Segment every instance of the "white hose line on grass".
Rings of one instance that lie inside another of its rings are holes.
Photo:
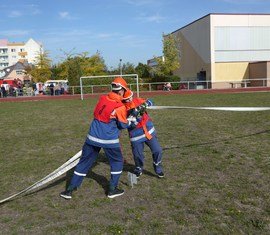
[[[270,107],[195,107],[177,106],[151,106],[147,108],[150,109],[156,110],[169,109],[188,109],[203,110],[207,110],[224,111],[260,111],[266,111],[270,110]]]
[[[7,198],[0,201],[0,205],[1,204],[14,198],[20,195],[22,195],[28,193],[33,190],[38,188],[50,182],[56,178],[62,175],[71,169],[76,166],[79,161],[79,159],[81,156],[82,151],[80,151],[76,154],[66,162],[54,171],[42,179],[38,181],[32,185],[17,193]]]

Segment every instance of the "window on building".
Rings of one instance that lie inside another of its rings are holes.
[[[0,49],[0,53],[3,54],[4,54],[4,49]]]
[[[23,71],[21,70],[17,70],[16,73],[18,75],[23,75]]]
[[[8,58],[7,56],[0,56],[0,60],[5,62],[9,59]]]
[[[14,49],[11,49],[11,52],[16,52],[16,49],[12,48]]]
[[[0,66],[2,67],[6,67],[10,64],[6,63],[0,63]]]

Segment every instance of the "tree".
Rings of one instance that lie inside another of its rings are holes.
[[[95,54],[90,57],[86,56],[88,55],[88,53],[84,53],[81,58],[81,66],[82,72],[84,75],[85,76],[92,76],[104,74],[105,70],[106,72],[106,67],[105,62],[100,53],[97,51]]]
[[[158,76],[159,75],[160,76],[173,75],[173,71],[174,71],[180,67],[179,58],[179,50],[177,46],[178,42],[177,40],[172,34],[166,35],[163,34],[163,57],[158,57],[154,58],[157,60],[158,65],[155,70]]]
[[[53,65],[51,69],[52,75],[52,79],[57,80],[63,80],[67,79],[67,71],[66,66],[62,63],[58,63],[60,64]]]
[[[135,69],[136,72],[140,78],[149,78],[150,76],[150,70],[151,68],[147,65],[142,63],[138,63],[138,64]]]
[[[43,53],[41,52],[36,56],[35,61],[35,66],[27,72],[33,77],[33,81],[36,82],[44,82],[50,79],[52,74],[51,69],[51,60],[49,59],[49,55],[48,51],[44,51]]]
[[[57,70],[56,68],[54,69],[59,79],[68,79],[70,85],[79,85],[79,80],[81,76],[86,76],[99,75],[104,74],[106,70],[106,66],[104,60],[100,54],[99,52],[98,52],[93,55],[89,57],[87,52],[82,52],[84,53],[74,55],[69,53],[65,53],[66,58],[62,63],[57,65]]]
[[[67,64],[67,80],[68,80],[70,85],[79,85],[79,80],[83,73],[80,65],[80,57],[76,57],[68,59]]]
[[[124,63],[122,66],[122,73],[125,74],[134,74],[136,73],[134,65],[132,63],[126,62],[128,63]]]

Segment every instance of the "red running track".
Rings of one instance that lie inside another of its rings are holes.
[[[213,89],[205,90],[207,89],[197,90],[183,90],[161,91],[163,90],[158,91],[144,92],[140,92],[140,95],[150,97],[158,95],[169,95],[176,94],[180,95],[197,94],[208,94],[229,93],[233,93],[254,92],[270,92],[270,87],[260,87],[256,88],[252,87],[253,88],[243,88],[221,89]],[[79,99],[81,98],[80,94],[75,94],[77,95],[68,95],[50,96],[46,95],[30,96],[10,97],[4,98],[0,98],[0,102],[23,102],[32,101],[53,100],[64,100],[75,99]],[[100,94],[86,94],[85,93],[84,98],[96,97],[102,95]]]

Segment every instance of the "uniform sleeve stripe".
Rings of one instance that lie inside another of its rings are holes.
[[[141,139],[146,137],[145,134],[135,137],[129,139],[131,140],[129,141],[134,142]],[[155,131],[155,128],[153,127],[148,131],[150,135],[151,134]]]
[[[89,140],[99,143],[104,144],[114,144],[119,143],[119,139],[109,140],[100,139],[92,136],[88,134],[87,137]]]

